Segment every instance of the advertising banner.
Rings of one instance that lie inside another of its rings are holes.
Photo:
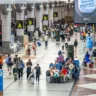
[[[0,96],[3,96],[3,70],[0,69]]]
[[[96,0],[75,0],[75,4],[74,13],[74,23],[87,23],[85,24],[90,23],[96,23],[96,18],[95,20],[96,16]]]

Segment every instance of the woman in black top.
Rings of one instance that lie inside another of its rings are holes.
[[[74,47],[75,55],[77,55],[77,50],[78,42],[76,38],[74,42]]]
[[[29,76],[30,75],[31,71],[32,64],[31,59],[29,59],[26,65],[27,67],[27,80]]]

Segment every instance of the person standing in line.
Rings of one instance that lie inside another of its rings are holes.
[[[38,63],[36,67],[35,66],[36,72],[36,83],[38,79],[38,83],[39,83],[41,71],[41,68]]]
[[[27,80],[29,76],[31,74],[31,70],[32,64],[31,59],[29,59],[26,65],[27,67]]]
[[[35,57],[36,53],[36,42],[34,42],[32,46],[33,52]]]
[[[78,43],[77,39],[75,39],[74,44],[75,55],[77,55],[77,49]]]
[[[21,77],[22,80],[23,74],[23,70],[25,66],[23,61],[19,58],[17,62],[18,74],[19,81]]]
[[[3,59],[1,55],[0,56],[0,69],[2,69],[3,63]]]
[[[44,39],[45,37],[45,48],[48,47],[48,35],[45,35]]]

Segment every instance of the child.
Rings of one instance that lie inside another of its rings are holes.
[[[17,79],[18,70],[15,64],[13,70],[14,81],[18,80]]]

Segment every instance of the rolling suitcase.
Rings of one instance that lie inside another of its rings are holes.
[[[50,78],[50,83],[55,83],[54,78],[52,75]]]
[[[46,76],[46,82],[49,83],[50,83],[50,76]]]
[[[48,71],[50,70],[46,71],[46,76],[50,76],[50,71]]]

